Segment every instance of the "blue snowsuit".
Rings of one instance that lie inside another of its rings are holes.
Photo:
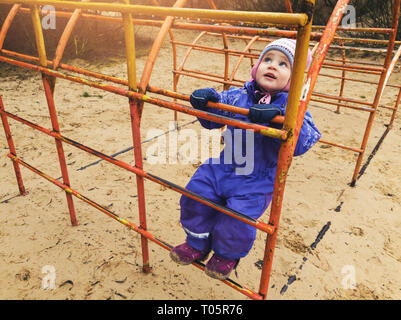
[[[253,218],[257,219],[264,213],[272,198],[277,161],[280,141],[257,133],[247,137],[246,130],[236,128],[229,126],[223,134],[225,146],[218,159],[208,159],[197,170],[189,182],[186,188],[217,203]],[[239,259],[247,255],[251,248],[256,236],[256,228],[183,195],[180,200],[181,210],[181,223],[187,235],[187,241],[193,248],[203,251],[212,249],[217,255],[227,259]],[[243,88],[232,88],[219,94],[219,102],[248,109],[258,102],[255,93],[255,80],[246,83]],[[294,153],[295,156],[303,154],[309,149],[320,139],[321,135],[313,122],[311,115],[307,110]],[[284,115],[288,96],[288,92],[281,92],[272,97],[271,103],[279,107]],[[208,112],[231,117],[235,119],[250,122],[247,116],[235,114],[216,109],[208,108]],[[203,127],[209,129],[221,128],[225,125],[198,118]],[[248,155],[245,159],[252,161],[251,165],[242,159],[248,142],[253,144],[251,160]],[[279,128],[278,124],[269,124],[269,126]],[[249,166],[254,168],[250,173]]]

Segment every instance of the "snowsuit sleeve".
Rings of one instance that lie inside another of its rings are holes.
[[[294,151],[294,156],[302,155],[314,145],[320,138],[321,134],[314,123],[311,114],[307,109],[305,115],[298,139],[297,144]],[[278,94],[278,98],[275,100],[275,104],[280,104],[280,107],[284,116],[286,111],[287,98],[287,94]]]
[[[294,156],[302,155],[308,150],[321,138],[321,134],[314,123],[311,115],[309,111],[307,110],[303,121],[296,147],[295,146]]]
[[[311,114],[307,109],[305,115],[298,139],[297,144],[294,151],[294,156],[302,155],[314,145],[320,138],[321,134],[314,123]],[[275,99],[273,100],[272,104],[279,106],[281,110],[283,115],[285,115],[288,95],[285,91],[276,95]],[[268,126],[276,127],[276,124],[264,124]]]

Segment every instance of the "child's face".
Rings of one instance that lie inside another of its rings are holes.
[[[255,79],[259,86],[268,92],[276,91],[280,91],[285,88],[291,76],[291,66],[289,61],[285,54],[277,50],[270,50],[264,55],[260,64],[256,72]]]

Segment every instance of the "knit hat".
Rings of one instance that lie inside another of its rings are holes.
[[[296,41],[292,39],[285,38],[281,38],[272,42],[266,46],[260,55],[258,61],[254,66],[251,73],[253,79],[255,79],[257,69],[262,61],[262,59],[267,52],[271,50],[276,50],[282,52],[288,59],[290,63],[292,69],[293,65],[296,45]],[[308,54],[307,59],[306,68],[308,68],[311,62],[312,58],[310,50],[308,50]],[[284,91],[288,91],[290,85],[290,81],[283,90]]]

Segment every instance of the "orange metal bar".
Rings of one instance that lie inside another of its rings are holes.
[[[361,107],[341,103],[337,102],[333,102],[319,99],[314,98],[310,98],[310,101],[319,102],[319,103],[328,104],[332,105],[339,106],[352,109],[365,111],[369,112],[373,112],[374,110],[373,108]]]
[[[289,13],[293,13],[292,5],[291,4],[290,0],[285,0],[286,11]]]
[[[53,98],[53,92],[51,86],[50,81],[46,75],[43,75],[42,78],[45,91],[46,98],[49,110],[53,131],[60,134],[60,130],[58,122],[57,115]],[[70,184],[64,152],[63,145],[59,140],[55,139],[56,146],[59,160],[63,179],[64,184],[70,187]],[[71,224],[74,226],[78,225],[76,218],[75,209],[71,195],[72,194],[66,193],[68,208],[69,208]]]
[[[350,102],[365,105],[370,106],[374,105],[372,103],[355,99],[348,98],[329,95],[330,94],[325,94],[314,91],[313,92],[312,94],[315,96],[322,97],[329,99],[332,99],[342,101]]]
[[[344,79],[346,76],[346,70],[342,70],[342,76],[340,88],[339,97],[343,97],[345,85],[345,81]],[[345,67],[347,61],[346,56],[346,51],[344,48],[340,51],[342,51],[342,66]],[[342,47],[344,47],[344,41],[341,40],[340,42]],[[336,112],[339,113],[340,113],[340,106],[338,106]],[[341,98],[337,101],[340,103],[341,102]]]
[[[7,33],[12,22],[21,6],[21,4],[14,4],[12,8],[9,12],[1,28],[0,35],[0,49],[2,49]]]
[[[82,12],[82,10],[80,9],[75,9],[65,28],[61,37],[60,38],[58,45],[56,49],[55,56],[53,62],[53,67],[56,71],[61,61],[61,60],[68,41],[73,30]]]
[[[47,65],[47,60],[42,29],[38,9],[36,5],[31,8],[31,14],[39,59],[40,64],[45,68]],[[53,97],[54,81],[55,77],[49,77],[42,73],[42,80],[51,121],[54,131],[59,133],[60,131]],[[56,139],[55,142],[62,175],[64,183],[69,186],[70,185],[67,168],[63,147],[61,142]],[[70,215],[70,219],[73,226],[77,226],[77,222],[75,212],[72,196],[67,191],[66,196]]]
[[[11,132],[5,111],[5,110],[1,95],[0,96],[0,114],[2,121],[3,126],[5,133],[6,138],[9,148],[11,154],[15,156],[16,156],[16,151]],[[26,195],[26,191],[23,182],[20,169],[18,163],[14,161],[13,160],[13,165],[19,189],[21,195]]]
[[[212,102],[211,101],[206,105],[209,107],[227,111],[234,113],[245,115],[249,115],[249,109],[247,109],[225,104]],[[149,85],[147,89],[149,91],[153,93],[161,94],[166,96],[171,97],[182,100],[189,101],[189,96],[174,92],[164,89]],[[284,116],[277,116],[271,120],[274,123],[280,123],[282,124],[284,120]]]
[[[401,86],[400,88],[393,112],[388,126],[391,127],[393,124],[400,102],[401,98]]]
[[[283,128],[289,132],[287,141],[282,142],[279,150],[274,187],[273,198],[271,204],[271,210],[269,220],[269,224],[275,227],[275,231],[272,235],[267,237],[264,255],[262,271],[259,290],[260,295],[266,299],[269,284],[273,258],[280,218],[286,178],[292,159],[297,138],[300,132],[295,130],[301,125],[296,123],[300,110],[302,114],[302,109],[299,110],[299,100],[301,96],[302,84],[304,76],[304,72],[306,65],[306,59],[308,52],[312,20],[307,25],[298,29],[295,55],[293,69],[291,79],[291,83]],[[309,1],[303,1],[303,6],[307,5],[314,7],[316,1],[313,0]]]
[[[359,153],[363,152],[362,151],[362,149],[361,149],[350,147],[340,144],[335,143],[320,139],[319,142],[322,143],[327,144],[338,147],[344,149],[345,149]]]
[[[254,36],[250,42],[249,40],[249,42],[244,49],[244,53],[242,54],[241,55],[237,61],[237,63],[234,68],[229,79],[229,80],[231,83],[234,79],[236,73],[244,57],[245,57],[246,51],[249,51],[254,43],[259,39],[259,36]]]

